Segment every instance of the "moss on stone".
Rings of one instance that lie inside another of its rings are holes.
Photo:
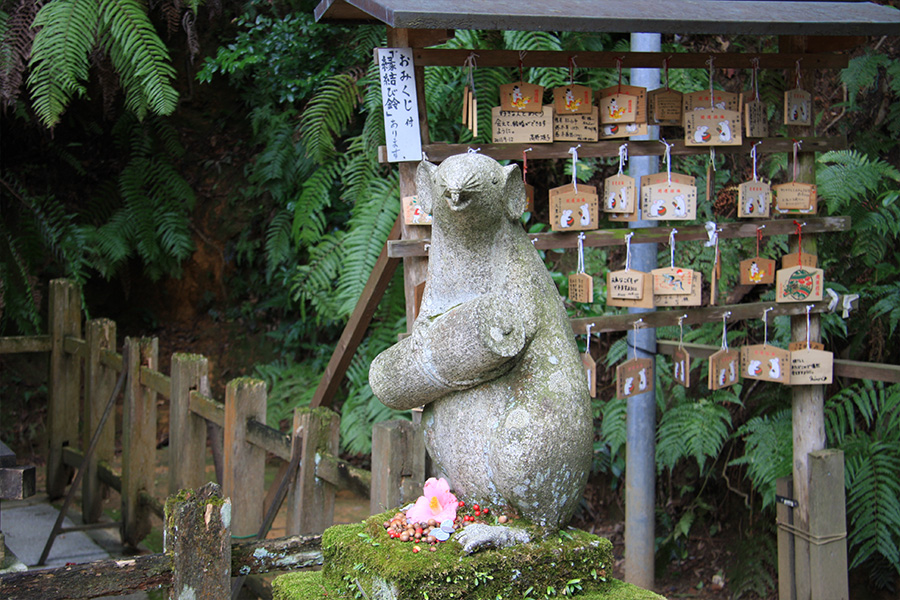
[[[340,597],[337,593],[326,588],[320,571],[304,571],[285,574],[278,577],[272,583],[273,600],[301,600],[321,598]]]

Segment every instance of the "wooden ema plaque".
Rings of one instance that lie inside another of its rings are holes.
[[[676,294],[654,295],[654,305],[657,307],[671,307],[700,306],[702,303],[702,276],[700,271],[693,271],[692,282],[692,289],[691,293],[686,295]]]
[[[739,185],[738,204],[738,217],[743,218],[768,218],[770,215],[770,210],[772,199],[772,194],[770,185],[766,182],[761,180],[755,181],[748,181]]]
[[[653,390],[652,371],[652,359],[632,359],[620,365],[616,369],[617,387],[617,398],[626,398],[638,394],[646,393]]]
[[[697,109],[685,115],[685,146],[729,146],[742,144],[740,112],[721,109]]]
[[[500,100],[500,107],[503,111],[520,112],[534,112],[538,113],[542,112],[543,108],[542,100],[544,87],[520,81],[499,86]]]
[[[788,350],[791,352],[793,352],[809,348],[814,349],[820,350],[824,350],[824,344],[820,342],[811,341],[808,345],[805,340],[801,341],[793,342],[789,343]]]
[[[803,252],[802,255],[799,253],[795,253],[787,254],[782,257],[782,268],[785,269],[801,265],[801,260],[803,266],[810,267],[817,267],[817,255],[812,254],[807,252]]]
[[[604,197],[603,208],[604,212],[613,213],[631,213],[635,211],[637,192],[637,185],[635,179],[627,175],[622,174],[618,174],[608,178],[604,182]]]
[[[632,95],[619,93],[615,93],[610,95],[601,97],[599,101],[599,106],[600,120],[602,124],[615,124],[634,123],[637,106],[637,97]]]
[[[694,271],[692,270],[679,267],[666,267],[652,270],[651,274],[653,278],[653,292],[654,296],[667,295],[690,295],[693,290],[693,279]]]
[[[823,284],[824,272],[819,268],[800,266],[777,270],[776,277],[776,302],[803,302],[820,301],[823,297]]]
[[[402,206],[404,222],[405,225],[432,225],[432,215],[425,212],[419,203],[416,195],[411,196],[404,196],[402,199]]]
[[[661,88],[647,92],[648,115],[651,122],[658,125],[683,126],[683,94],[676,90]]]
[[[672,183],[665,182],[657,183],[641,188],[641,209],[644,219],[651,220],[691,220],[696,219],[697,196],[697,190],[695,186],[676,183],[673,177]]]
[[[673,355],[673,375],[675,382],[685,387],[690,387],[690,364],[691,359],[687,350],[682,347],[676,349]]]
[[[530,184],[525,183],[526,201],[526,212],[534,212],[534,187]]]
[[[574,302],[585,303],[593,303],[593,280],[592,276],[586,273],[575,273],[568,276],[568,291],[569,299]]]
[[[580,231],[598,229],[599,199],[595,187],[583,184],[577,185],[577,191],[571,184],[550,190],[549,204],[551,229],[555,231]]]
[[[739,381],[740,368],[740,354],[738,350],[728,349],[730,350],[719,350],[710,356],[709,363],[708,386],[710,390],[716,390],[731,386],[735,384]]]
[[[603,99],[617,95],[628,95],[635,98],[635,110],[633,116],[630,120],[621,120],[623,121],[641,124],[647,124],[647,91],[644,87],[628,85],[613,85],[613,86],[601,89],[596,92],[597,100],[597,104],[602,106]]]
[[[554,105],[557,115],[586,114],[590,114],[593,108],[592,101],[592,92],[589,87],[581,85],[567,85],[559,87],[553,89]]]
[[[741,367],[741,372],[744,378],[755,379],[786,384],[790,383],[790,375],[791,353],[787,350],[766,344],[745,346],[740,349]]]
[[[748,91],[743,93],[741,97],[743,109],[744,132],[746,137],[751,138],[757,138],[768,137],[769,133],[768,122],[768,112],[765,104],[760,100],[756,100],[753,92]]]
[[[833,373],[833,353],[809,348],[791,352],[790,385],[809,385],[828,384],[832,383]]]
[[[596,363],[589,353],[582,353],[582,361],[587,380],[588,388],[591,398],[596,398]]]
[[[712,103],[710,100],[710,93],[708,89],[689,93],[683,95],[683,113],[685,120],[692,111],[700,109],[722,109],[732,111],[739,111],[740,107],[740,95],[736,93],[727,92],[719,90],[714,90]]]
[[[739,265],[740,275],[740,281],[742,285],[750,285],[769,284],[775,282],[776,264],[772,259],[756,257],[741,261]]]
[[[652,279],[649,274],[633,270],[610,271],[607,275],[607,306],[653,308],[654,304],[652,289]]]
[[[492,142],[496,144],[505,143],[551,143],[553,139],[553,106],[547,106],[540,112],[527,112],[505,111],[498,107],[492,107]]]
[[[785,214],[813,214],[817,212],[817,192],[816,185],[797,182],[791,182],[772,186],[774,194],[774,208],[778,213]]]
[[[812,122],[812,98],[810,93],[800,89],[794,89],[784,92],[784,125],[811,126]]]
[[[635,136],[647,135],[648,131],[647,124],[629,123],[624,124],[611,124],[601,125],[599,135],[599,140],[625,138]]]
[[[669,178],[667,172],[659,172],[657,173],[641,176],[640,185],[642,189],[650,186],[654,184],[668,182]],[[696,182],[695,177],[675,172],[671,172],[671,182],[680,184],[694,186]]]
[[[591,107],[587,114],[562,114],[558,111],[554,111],[553,123],[554,141],[597,142],[599,134],[599,113],[597,107]]]
[[[632,222],[640,219],[639,203],[635,201],[633,211],[628,213],[607,213],[608,220],[611,222]]]

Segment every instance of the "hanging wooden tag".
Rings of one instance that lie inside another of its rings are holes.
[[[719,90],[714,90],[713,95],[713,103],[710,102],[710,94],[709,90],[701,90],[699,91],[683,94],[683,115],[686,120],[689,113],[698,109],[708,109],[712,108],[723,109],[733,111],[739,111],[740,107],[740,95],[736,93],[727,92]]]
[[[697,109],[685,115],[685,146],[729,146],[742,144],[740,113],[736,111],[715,108],[717,109]]]
[[[432,215],[426,213],[422,207],[418,202],[417,196],[404,196],[402,199],[402,205],[404,221],[404,225],[432,225]]]
[[[810,341],[808,345],[804,339],[800,341],[794,342],[789,343],[788,350],[791,352],[793,352],[809,348],[819,350],[824,350],[824,344],[820,342]]]
[[[691,293],[686,295],[676,294],[653,295],[655,307],[671,307],[700,306],[702,303],[702,277],[701,272],[694,270],[692,278],[692,289]]]
[[[666,295],[690,295],[693,290],[693,270],[679,267],[666,267],[652,270],[651,274],[653,278],[653,293],[655,296]]]
[[[808,252],[803,252],[802,255],[799,253],[795,253],[787,254],[782,257],[782,268],[785,269],[800,265],[802,260],[802,265],[808,267],[817,267],[817,256]]]
[[[730,350],[720,350],[711,355],[709,361],[709,365],[708,386],[710,390],[718,390],[735,384],[739,381],[740,363],[740,354],[738,350],[728,349]]]
[[[775,281],[776,264],[774,260],[766,258],[755,257],[741,261],[739,266],[740,272],[740,281],[742,285],[748,285],[769,284]]]
[[[601,121],[604,123],[616,122],[614,123],[627,122],[642,124],[647,124],[647,92],[646,88],[640,86],[624,85],[613,85],[613,86],[601,89],[596,92],[597,100],[597,104],[602,107],[604,99],[619,95],[630,96],[634,99],[634,111],[631,118],[627,118],[615,119],[611,121]],[[620,107],[622,106],[622,100],[617,100],[616,104]]]
[[[768,218],[770,215],[770,209],[772,198],[771,188],[769,184],[761,179],[756,181],[748,181],[739,185],[738,206],[738,217],[743,218]]]
[[[641,190],[655,184],[667,182],[669,177],[666,171],[656,173],[642,176],[640,182]],[[692,176],[676,172],[671,172],[671,181],[674,183],[693,186],[696,184],[696,178]]]
[[[593,280],[592,276],[586,273],[575,273],[568,276],[568,295],[570,300],[574,302],[585,303],[593,303]]]
[[[599,110],[595,106],[590,108],[586,114],[563,114],[555,110],[553,120],[554,141],[597,142],[599,134]]]
[[[685,348],[681,347],[676,349],[673,355],[673,374],[675,382],[685,387],[690,387],[690,371],[691,359],[688,352]]]
[[[790,385],[805,385],[828,384],[832,383],[833,373],[833,354],[827,351],[811,349],[797,350],[791,353]]]
[[[811,126],[812,122],[812,97],[810,93],[803,90],[795,88],[784,93],[784,122],[786,125],[805,126]]]
[[[649,392],[653,390],[652,371],[652,363],[651,359],[632,359],[618,366],[616,370],[617,384],[617,398],[626,398],[638,394]]]
[[[541,86],[521,81],[516,82],[499,86],[500,94],[500,108],[505,111],[526,112],[541,112],[543,108],[542,100],[544,88]]]
[[[553,89],[554,104],[557,114],[590,114],[592,110],[592,92],[589,87],[581,85],[567,85],[559,87]]]
[[[607,275],[607,305],[611,306],[626,307],[653,308],[654,304],[652,289],[652,278],[649,274],[633,270],[625,271],[611,271]]]
[[[635,136],[647,135],[647,124],[629,123],[623,124],[611,124],[601,125],[599,133],[599,139],[614,139],[625,138]]]
[[[526,212],[534,212],[534,187],[530,184],[525,183],[526,201]]]
[[[663,88],[658,88],[647,93],[648,114],[650,119],[654,124],[662,125],[683,126],[683,94],[675,90]]]
[[[611,222],[633,222],[640,219],[639,203],[635,201],[633,210],[628,213],[607,213],[608,220]]]
[[[599,101],[600,115],[601,124],[613,124],[634,123],[637,109],[637,97],[629,94],[618,93],[614,93],[606,96],[601,96]]]
[[[745,134],[747,137],[756,138],[768,137],[768,120],[766,106],[762,101],[756,100],[749,100],[744,103],[744,114]]]
[[[492,128],[492,142],[496,144],[507,143],[551,143],[553,139],[553,106],[545,106],[543,111],[531,112],[506,111],[498,107],[493,107],[491,120]]]
[[[636,180],[628,175],[618,174],[608,178],[604,182],[604,201],[603,208],[604,212],[617,213],[628,213],[633,212],[636,204],[637,188]]]
[[[740,349],[741,366],[742,377],[786,384],[790,382],[791,353],[787,350],[766,344],[745,346]]]
[[[772,190],[774,193],[774,209],[781,214],[813,214],[817,212],[817,190],[816,185],[812,184],[796,182],[773,185]]]
[[[811,267],[795,266],[795,267],[777,270],[776,281],[776,302],[799,302],[820,301],[823,297],[823,286],[824,272],[820,269]]]
[[[696,219],[697,196],[697,190],[695,186],[676,183],[673,177],[672,183],[662,182],[643,187],[641,191],[641,209],[644,219],[651,220],[691,220]]]
[[[573,186],[569,185],[551,190],[549,199],[551,226],[552,231],[578,231],[598,229],[599,199],[594,186],[579,184],[576,192]]]
[[[596,398],[596,363],[589,353],[582,353],[582,361],[587,380],[589,393],[591,398]]]

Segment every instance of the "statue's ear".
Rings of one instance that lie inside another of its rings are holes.
[[[520,219],[525,211],[527,205],[527,201],[524,182],[522,172],[517,164],[513,164],[503,168],[505,177],[504,194],[506,201],[507,214],[510,219],[516,221]]]
[[[418,202],[419,204],[427,214],[432,214],[433,202],[433,178],[438,166],[434,164],[424,160],[419,163],[416,174],[416,187]]]

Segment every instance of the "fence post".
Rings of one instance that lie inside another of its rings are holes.
[[[849,596],[845,502],[844,467],[844,456],[841,450],[827,449],[809,453],[809,532],[811,540],[809,545],[811,592],[811,597],[817,600],[847,600]]]
[[[404,420],[393,420],[375,424],[373,428],[372,443],[372,478],[370,500],[370,510],[373,515],[398,506],[405,502],[412,501],[420,495],[425,474],[425,451],[420,429],[411,422]]]
[[[175,494],[182,489],[197,489],[206,481],[205,470],[206,460],[206,427],[204,419],[192,413],[190,409],[190,391],[199,387],[204,379],[208,378],[208,361],[204,356],[193,354],[177,353],[172,355],[171,370],[170,422],[169,427],[169,494]]]
[[[321,407],[314,409],[304,408],[295,410],[292,431],[301,431],[301,460],[298,476],[289,493],[286,531],[286,535],[302,535],[322,533],[334,523],[335,486],[316,477],[317,454],[324,452],[337,456],[339,451],[340,417],[329,409]]]
[[[139,493],[142,489],[152,492],[154,484],[156,449],[157,410],[157,393],[141,385],[140,373],[143,365],[155,370],[158,366],[158,339],[126,337],[125,344],[128,349],[128,364],[123,366],[128,372],[124,398],[122,433],[122,484],[121,491],[122,513],[122,542],[136,547],[151,530],[150,510],[139,502]]]
[[[246,439],[248,420],[252,419],[265,424],[266,412],[266,385],[263,381],[246,377],[231,380],[226,386],[225,407],[224,444],[225,449],[223,491],[226,496],[231,498],[233,506],[232,530],[235,536],[256,535],[262,522],[263,514],[265,450],[249,443]]]
[[[89,321],[86,328],[87,350],[87,363],[85,387],[84,420],[82,434],[82,449],[87,450],[115,386],[116,373],[110,368],[101,363],[100,355],[102,350],[115,350],[116,340],[116,322],[102,318]],[[98,477],[97,464],[102,461],[110,461],[114,456],[115,433],[115,418],[107,420],[99,438],[96,448],[87,465],[81,465],[85,470],[82,488],[82,516],[85,523],[96,523],[102,514],[103,486]]]
[[[48,454],[46,484],[48,496],[53,500],[63,496],[72,470],[63,464],[62,449],[68,445],[78,446],[79,401],[81,382],[80,358],[67,354],[64,349],[65,336],[81,337],[81,302],[78,287],[68,279],[55,279],[50,282],[49,307],[49,328],[51,340],[51,348],[48,396]]]
[[[785,503],[776,502],[776,519],[779,524],[777,532],[778,580],[778,600],[796,600],[794,564],[795,555],[794,542],[794,534],[787,528],[794,525],[793,514],[793,509]],[[793,484],[792,477],[784,477],[776,480],[776,494],[786,499],[793,499]]]
[[[222,496],[221,489],[214,483],[208,483],[195,492],[187,490],[166,502],[165,552],[171,556],[173,565],[172,596],[174,600],[193,600],[197,598],[231,598],[231,500]]]

